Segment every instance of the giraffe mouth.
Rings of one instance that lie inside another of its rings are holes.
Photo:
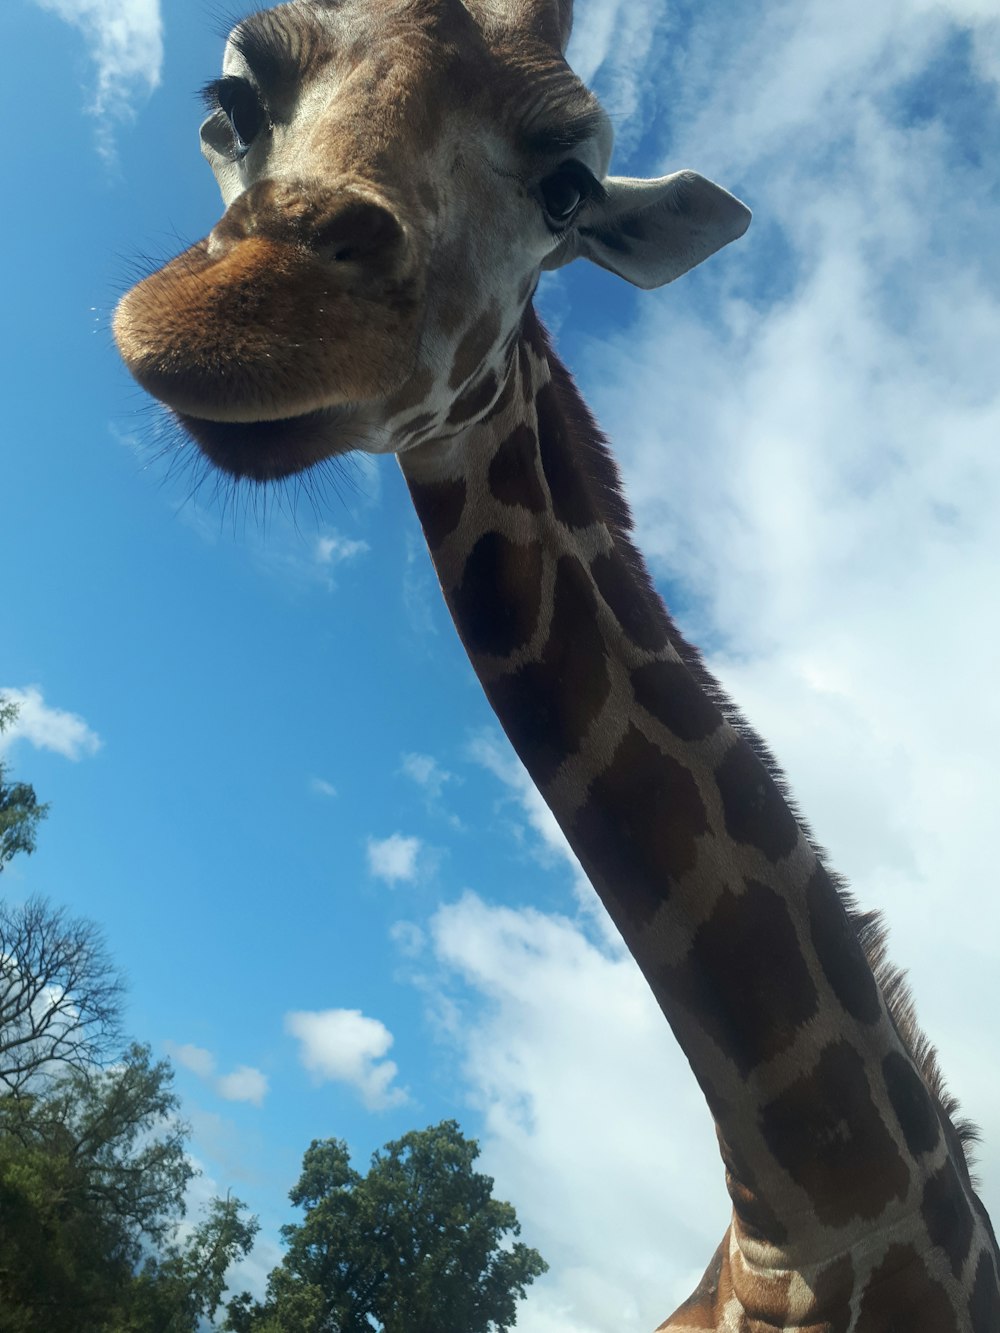
[[[345,453],[359,446],[361,431],[358,413],[349,407],[324,407],[293,417],[245,422],[215,421],[174,410],[174,418],[212,465],[236,479],[262,483],[278,480],[303,471],[325,459]]]

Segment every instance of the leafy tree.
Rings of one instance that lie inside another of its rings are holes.
[[[0,759],[0,873],[14,854],[21,852],[29,854],[35,850],[35,836],[38,823],[47,815],[49,805],[39,803],[32,786],[24,783],[8,783],[6,765]],[[14,722],[18,712],[18,706],[0,696],[0,736]]]
[[[504,1333],[516,1323],[516,1301],[547,1266],[537,1251],[510,1239],[521,1231],[512,1205],[492,1198],[493,1179],[472,1169],[479,1150],[476,1142],[465,1138],[454,1120],[411,1132],[374,1154],[366,1177],[351,1168],[346,1144],[336,1138],[313,1142],[304,1157],[302,1175],[290,1194],[291,1203],[305,1211],[304,1221],[281,1229],[288,1253],[268,1278],[267,1300],[261,1305],[244,1293],[230,1302],[226,1327],[238,1333],[430,1333]]]
[[[200,1319],[213,1319],[221,1304],[226,1287],[226,1272],[234,1260],[249,1253],[259,1226],[257,1219],[244,1216],[242,1203],[236,1198],[213,1199],[207,1209],[205,1218],[183,1245],[172,1243],[157,1257],[149,1259],[133,1285],[130,1302],[130,1322],[121,1324],[121,1329],[145,1333],[181,1333],[198,1328]]]
[[[183,1244],[177,1241],[177,1228],[184,1211],[184,1192],[194,1172],[185,1151],[186,1127],[177,1120],[178,1101],[171,1087],[172,1071],[166,1062],[152,1062],[147,1047],[132,1045],[119,1063],[105,1070],[73,1071],[47,1088],[43,1094],[0,1097],[0,1308],[4,1333],[31,1333],[43,1327],[76,1333],[194,1333],[202,1316],[212,1317],[221,1302],[226,1267],[251,1246],[257,1221],[244,1219],[238,1200],[214,1201],[205,1220]]]
[[[235,1259],[249,1252],[258,1225],[237,1199],[212,1200],[201,1223],[181,1238],[185,1190],[195,1172],[184,1149],[187,1127],[180,1122],[169,1063],[151,1061],[149,1048],[134,1044],[112,1063],[120,1038],[123,985],[96,926],[37,899],[19,906],[0,903],[0,1333],[193,1333],[216,1314],[224,1294],[226,1271]],[[0,762],[0,869],[17,851],[34,851],[34,829],[46,811],[26,784],[8,785]],[[17,708],[0,698],[0,733],[12,722]]]
[[[0,904],[0,1092],[38,1091],[38,1080],[55,1076],[68,1069],[84,1070],[107,1059],[118,1047],[121,1034],[120,1014],[124,988],[122,979],[110,961],[100,930],[90,921],[71,917],[64,909],[53,907],[42,898],[19,905]]]

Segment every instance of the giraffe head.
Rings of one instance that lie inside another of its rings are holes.
[[[293,0],[238,23],[227,42],[222,76],[206,89],[210,112],[201,129],[202,148],[221,189],[226,212],[208,236],[132,289],[117,307],[114,328],[121,354],[139,383],[169,406],[209,460],[233,475],[261,481],[292,473],[351,448],[397,453],[426,438],[452,435],[488,411],[500,390],[524,312],[542,271],[585,257],[641,287],[658,287],[683,273],[746,230],[750,212],[728,193],[691,171],[648,182],[608,176],[612,135],[607,115],[564,61],[572,0]]]

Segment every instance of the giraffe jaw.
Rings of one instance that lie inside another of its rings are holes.
[[[240,422],[212,420],[177,411],[173,412],[174,418],[211,464],[235,479],[261,484],[278,480],[306,470],[322,460],[346,453],[359,446],[363,438],[367,446],[370,424],[358,408],[346,406],[322,408],[286,418]]]

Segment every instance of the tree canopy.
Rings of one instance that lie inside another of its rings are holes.
[[[198,1225],[184,1229],[185,1193],[195,1172],[186,1150],[187,1126],[181,1121],[169,1063],[153,1060],[148,1047],[134,1043],[120,1050],[124,988],[95,924],[34,898],[23,905],[0,904],[0,1329],[5,1333],[34,1333],[41,1328],[66,1333],[193,1333],[216,1314],[224,1295],[226,1269],[250,1249],[258,1225],[237,1198],[212,1199]],[[7,787],[0,765],[0,863],[33,847],[34,823],[5,819],[14,810],[33,812],[35,824],[44,812],[30,787]],[[0,728],[10,723],[13,710],[0,701]]]
[[[8,783],[6,766],[0,758],[0,873],[11,858],[18,853],[29,854],[35,850],[37,825],[48,814],[48,806],[39,802],[32,786],[22,782]],[[15,703],[0,696],[0,735],[7,730],[17,717],[18,709]]]
[[[338,1138],[314,1141],[304,1155],[302,1174],[289,1195],[293,1205],[304,1210],[304,1220],[281,1229],[287,1250],[281,1264],[271,1272],[263,1304],[244,1294],[229,1303],[227,1326],[236,1333],[425,1333],[504,1333],[516,1323],[516,1303],[531,1282],[548,1268],[537,1251],[512,1238],[521,1232],[513,1206],[492,1197],[493,1179],[474,1170],[479,1145],[464,1137],[455,1121],[446,1121],[421,1131],[412,1131],[374,1154],[366,1176],[351,1168],[346,1144]]]
[[[40,1328],[58,1328],[61,1333],[194,1333],[201,1315],[212,1316],[221,1301],[226,1267],[251,1246],[257,1222],[243,1218],[238,1200],[214,1201],[204,1221],[183,1243],[178,1240],[185,1191],[194,1173],[185,1149],[186,1127],[178,1119],[170,1065],[152,1061],[147,1046],[133,1045],[108,1069],[74,1070],[44,1088],[43,1093],[0,1096],[0,1305],[5,1333],[31,1333]]]

